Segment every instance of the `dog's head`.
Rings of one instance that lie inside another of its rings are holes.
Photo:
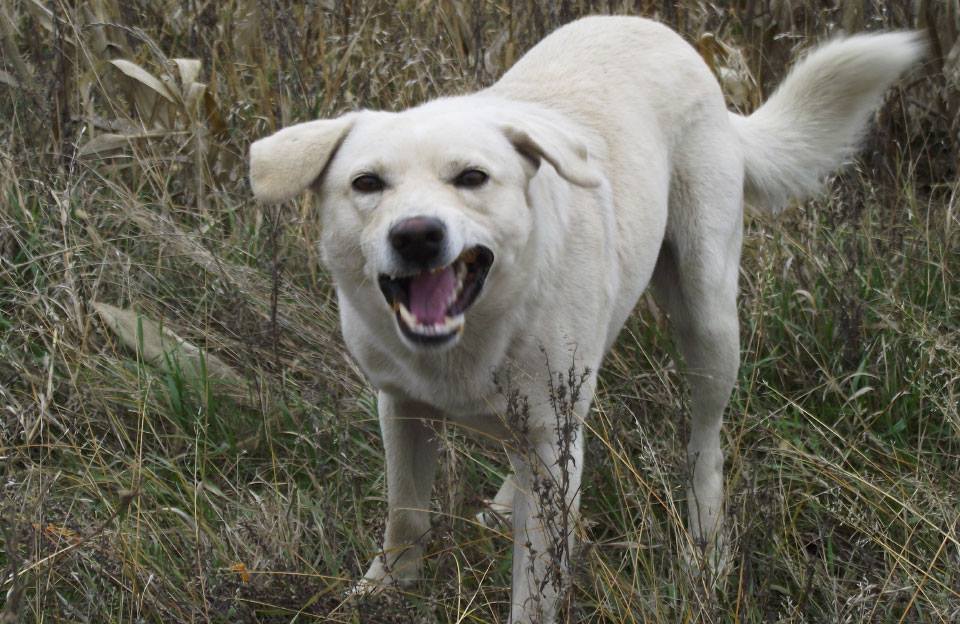
[[[554,177],[579,186],[594,186],[600,182],[587,158],[586,149],[547,120],[511,106],[489,103],[474,97],[441,100],[399,113],[365,111],[291,126],[251,145],[250,179],[254,195],[263,203],[286,201],[311,186],[320,195],[324,226],[322,252],[336,279],[357,288],[379,289],[384,306],[362,313],[393,314],[402,341],[414,350],[456,345],[472,308],[484,299],[496,299],[499,279],[506,279],[529,243],[535,217],[530,201],[530,182],[548,165]]]

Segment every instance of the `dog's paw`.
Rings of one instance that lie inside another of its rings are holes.
[[[729,542],[723,535],[706,545],[691,542],[684,548],[683,557],[684,567],[691,578],[711,589],[716,589],[727,577],[731,570],[733,561]]]
[[[490,529],[503,532],[510,531],[512,524],[512,507],[499,504],[494,500],[483,500],[484,505],[484,509],[479,512],[475,515],[475,520],[481,525]]]
[[[515,477],[511,474],[506,477],[493,500],[484,500],[484,509],[477,513],[475,517],[478,523],[488,528],[501,531],[509,531],[512,526],[512,508],[516,490]]]
[[[408,587],[416,583],[419,577],[420,563],[419,555],[408,551],[405,557],[388,567],[385,563],[382,555],[378,555],[373,561],[364,576],[345,592],[348,598],[358,598],[376,595],[391,587]]]
[[[346,599],[359,599],[375,595],[381,593],[386,585],[363,578],[351,586],[345,593]]]

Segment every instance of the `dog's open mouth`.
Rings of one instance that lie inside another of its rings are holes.
[[[486,247],[480,245],[464,250],[455,261],[446,266],[400,277],[380,275],[379,285],[389,305],[394,311],[400,328],[404,335],[413,342],[426,345],[441,345],[456,337],[464,328],[464,312],[475,302],[483,287],[486,277],[494,259],[493,253]]]

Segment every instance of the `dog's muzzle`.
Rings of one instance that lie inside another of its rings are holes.
[[[379,284],[388,304],[394,312],[399,328],[405,337],[414,343],[427,346],[439,346],[449,343],[462,332],[465,324],[464,314],[481,293],[486,278],[494,259],[492,251],[485,246],[479,245],[465,250],[449,265],[402,276],[379,275]]]

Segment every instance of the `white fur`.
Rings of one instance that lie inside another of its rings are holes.
[[[881,94],[921,52],[911,33],[859,36],[830,43],[802,61],[767,104],[747,119],[727,113],[717,81],[695,51],[669,28],[641,18],[593,17],[574,22],[545,38],[491,88],[472,95],[441,99],[398,113],[361,111],[338,119],[300,124],[254,143],[251,149],[251,186],[261,201],[283,201],[313,185],[323,206],[323,257],[336,281],[345,342],[379,393],[379,411],[386,453],[388,508],[384,552],[374,560],[359,587],[361,591],[390,581],[409,582],[417,577],[429,523],[430,494],[438,449],[428,421],[447,419],[504,442],[514,473],[495,500],[500,513],[511,498],[514,542],[512,622],[554,621],[558,594],[548,582],[547,543],[573,537],[545,534],[531,489],[536,478],[558,477],[555,418],[549,402],[546,364],[590,370],[576,414],[587,416],[599,365],[647,285],[671,319],[691,389],[690,532],[712,552],[721,553],[722,485],[721,421],[740,362],[736,300],[744,185],[751,197],[777,208],[786,198],[814,192],[821,177],[848,155]],[[450,263],[464,249],[482,243],[496,258],[481,297],[468,311],[460,340],[444,349],[424,349],[406,341],[377,285],[378,274],[400,271],[386,237],[391,225],[415,214],[436,217],[446,223],[449,237],[443,260]],[[497,372],[529,399],[530,419],[521,450],[503,419],[505,400],[492,379]],[[573,444],[568,507],[576,510],[582,468],[583,432]],[[467,166],[485,169],[490,181],[475,190],[455,187],[449,180]],[[362,195],[352,190],[350,181],[362,172],[376,172],[388,182],[383,192]]]
[[[818,191],[823,177],[855,151],[870,116],[879,104],[884,92],[897,77],[917,60],[923,49],[922,39],[917,32],[894,32],[879,34],[865,34],[837,40],[820,47],[800,61],[766,103],[748,118],[730,113],[744,146],[747,200],[777,212],[789,198],[803,198]]]

